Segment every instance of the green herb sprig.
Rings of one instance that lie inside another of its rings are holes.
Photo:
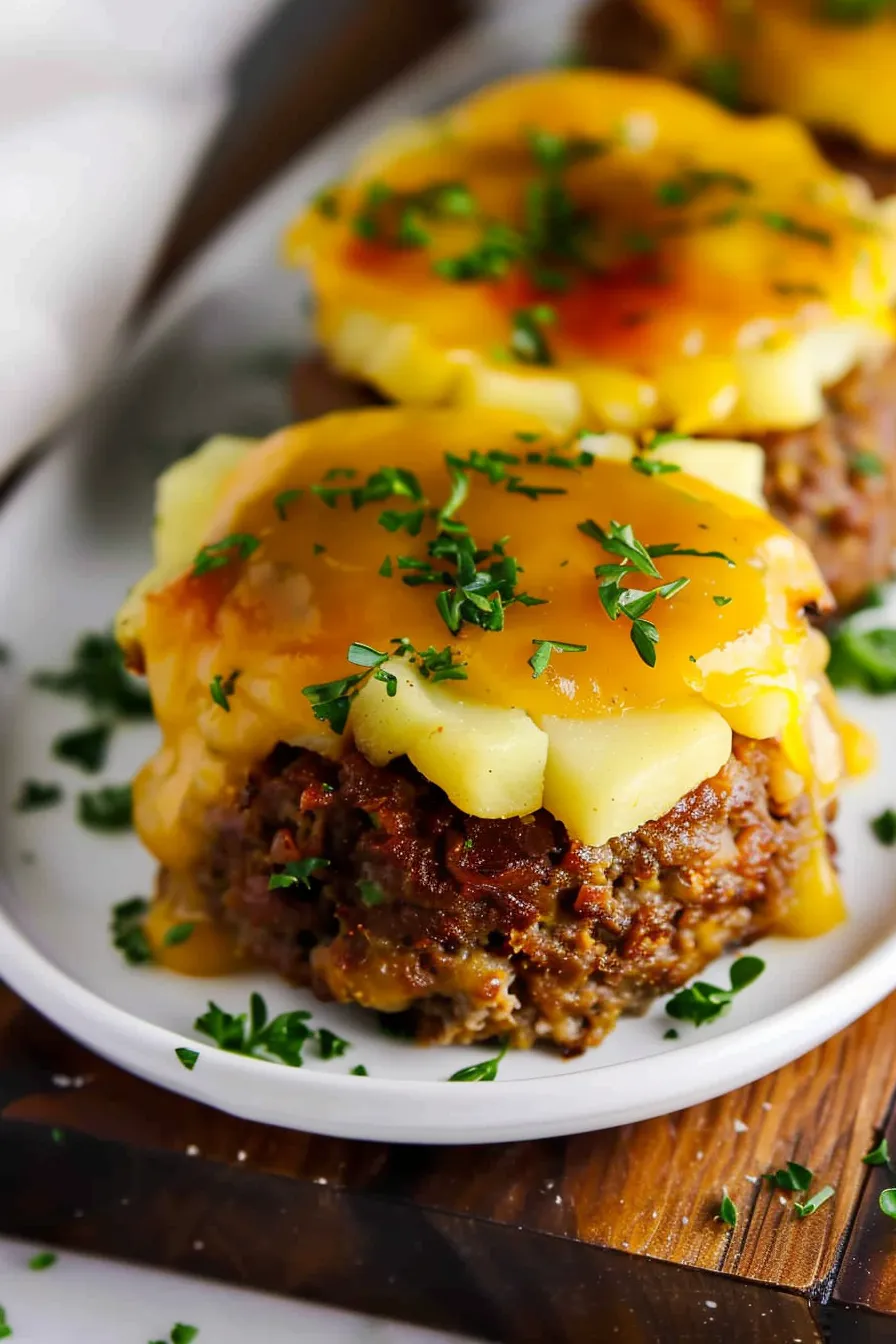
[[[697,1027],[716,1021],[728,1011],[735,996],[755,981],[765,968],[765,964],[760,958],[753,956],[742,956],[733,962],[730,971],[730,988],[724,989],[700,980],[678,991],[665,1005],[666,1013],[677,1020],[691,1022]]]
[[[448,1081],[455,1082],[488,1082],[496,1080],[499,1066],[506,1055],[510,1040],[506,1037],[502,1042],[499,1052],[496,1056],[476,1064],[460,1069],[449,1077]]]
[[[135,896],[117,904],[112,908],[110,928],[111,938],[113,946],[122,953],[126,962],[133,966],[149,963],[153,960],[153,953],[143,925],[149,908],[148,900],[139,896]]]

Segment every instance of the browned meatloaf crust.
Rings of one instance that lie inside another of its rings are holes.
[[[580,30],[582,56],[590,64],[617,69],[666,75],[670,74],[667,39],[661,27],[633,0],[607,0],[595,4],[586,11]],[[842,170],[864,178],[876,196],[883,197],[896,193],[896,159],[873,154],[847,136],[819,130],[814,135],[825,157]]]
[[[209,850],[197,876],[213,910],[234,931],[244,951],[299,984],[310,984],[317,995],[394,1014],[391,1023],[424,1042],[472,1042],[506,1035],[521,1048],[545,1040],[572,1054],[600,1041],[623,1011],[643,1009],[651,999],[677,988],[722,951],[765,934],[786,905],[790,877],[812,839],[808,800],[775,743],[736,738],[730,762],[662,818],[596,849],[571,841],[563,826],[546,812],[507,820],[480,820],[464,814],[404,760],[377,769],[355,750],[336,763],[307,750],[280,746],[249,777],[240,795],[209,815]],[[311,855],[328,861],[308,888],[269,889],[269,876],[287,862]]]

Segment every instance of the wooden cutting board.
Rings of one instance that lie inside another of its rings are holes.
[[[235,1120],[133,1078],[76,1044],[0,987],[0,1232],[400,1317],[513,1344],[679,1344],[896,1340],[896,1226],[876,1206],[888,1173],[860,1162],[890,1114],[896,1081],[896,996],[827,1044],[780,1072],[714,1102],[643,1124],[568,1139],[453,1149],[399,1147],[326,1139]],[[185,208],[162,258],[153,290],[221,220],[318,131],[444,35],[460,16],[454,0],[365,0],[304,75],[277,90],[229,153],[221,153]],[[808,1219],[797,1220],[789,1201],[753,1176],[797,1159],[837,1189],[836,1197]],[[726,1186],[740,1211],[734,1231],[715,1218]]]
[[[641,1124],[559,1140],[444,1149],[334,1140],[237,1120],[133,1078],[67,1038],[11,994],[0,989],[0,1232],[399,1317],[510,1344],[638,1344],[896,1340],[896,1224],[878,1210],[878,1193],[895,1178],[860,1162],[890,1111],[896,1078],[896,995],[826,1044],[781,1071],[715,1101]],[[755,1177],[792,1159],[810,1167],[837,1195],[809,1218],[796,1218],[791,1200]],[[716,1218],[725,1186],[739,1207],[738,1225],[732,1231]],[[896,1152],[896,1121],[890,1120],[889,1143]]]

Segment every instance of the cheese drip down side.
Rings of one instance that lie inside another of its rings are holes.
[[[287,261],[307,267],[317,304],[318,334],[338,369],[372,383],[395,402],[509,407],[539,415],[561,431],[577,426],[630,431],[670,424],[685,432],[744,433],[809,425],[824,412],[823,391],[864,360],[878,357],[892,344],[896,254],[892,209],[873,202],[863,185],[827,166],[804,131],[784,118],[737,118],[688,90],[645,77],[580,71],[535,75],[495,86],[438,118],[397,129],[371,148],[350,174],[300,217],[284,240]]]
[[[640,7],[660,24],[669,42],[663,61],[663,73],[706,81],[710,87],[721,71],[729,91],[747,104],[776,109],[811,125],[845,132],[879,154],[896,155],[896,108],[887,94],[896,62],[896,16],[888,4],[855,5],[846,0],[820,0],[812,5],[803,0],[751,0],[747,6],[733,6],[719,0],[638,0]]]
[[[233,795],[249,769],[282,741],[337,756],[351,736],[375,764],[405,755],[462,809],[477,816],[524,815],[548,805],[576,838],[595,845],[657,817],[726,762],[732,733],[780,737],[818,812],[821,854],[811,857],[830,877],[825,928],[841,910],[826,855],[822,814],[843,773],[839,738],[825,706],[825,641],[806,624],[804,605],[826,606],[828,593],[806,548],[759,506],[681,470],[647,475],[627,461],[597,457],[518,414],[383,410],[336,415],[277,433],[230,466],[218,440],[179,467],[178,498],[203,501],[195,537],[184,524],[190,508],[178,507],[180,554],[199,554],[174,578],[166,565],[148,576],[119,614],[118,633],[130,662],[146,671],[164,741],[135,781],[135,817],[142,839],[168,869],[187,871],[204,848],[208,809]],[[452,634],[438,608],[445,580],[411,586],[403,581],[433,563],[432,548],[452,527],[475,538],[481,565],[511,555],[519,566],[513,593],[539,602],[507,601],[500,631],[465,622]],[[669,589],[648,611],[657,635],[651,667],[632,641],[633,620],[607,614],[595,569],[620,560],[599,542],[615,524],[640,547],[656,550],[657,578],[625,570],[620,586]],[[314,713],[322,686],[355,676],[343,735]],[[461,677],[442,681],[427,673],[426,649],[439,650]],[[420,510],[408,529],[393,517]]]

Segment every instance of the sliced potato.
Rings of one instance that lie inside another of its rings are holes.
[[[454,399],[461,406],[490,406],[509,409],[538,416],[552,429],[561,433],[570,432],[582,419],[582,399],[578,388],[572,379],[549,373],[523,372],[519,373],[496,368],[480,363],[471,363],[462,368]]]
[[[156,485],[154,530],[153,534],[154,566],[130,591],[115,619],[115,636],[124,647],[140,640],[144,595],[161,587],[187,568],[201,545],[216,506],[219,488],[225,478],[258,441],[252,438],[218,435],[208,440],[190,455],[176,462],[158,478]]]
[[[764,477],[764,454],[758,445],[737,440],[724,440],[684,438],[670,440],[646,451],[645,455],[678,466],[682,472],[760,506],[766,506],[762,489]],[[609,433],[583,435],[579,447],[604,460],[629,461],[636,452],[636,442],[626,434]],[[675,473],[669,473],[664,478],[665,484],[676,486]]]
[[[546,736],[523,711],[465,702],[449,691],[426,683],[415,671],[400,660],[392,660],[385,666],[399,681],[396,695],[389,697],[386,684],[371,677],[355,699],[350,716],[350,728],[359,749],[375,764],[382,765],[405,754],[423,775],[444,790],[452,802],[464,812],[487,819],[529,814],[541,806],[548,742]]]
[[[547,717],[541,723],[549,741],[543,805],[566,824],[571,833],[588,845],[598,845],[662,816],[691,790],[723,767],[731,752],[732,731],[719,712],[696,703],[645,710],[633,710],[617,716],[587,721]]]
[[[342,371],[371,381],[390,398],[405,404],[421,406],[438,404],[447,400],[458,375],[445,353],[430,343],[418,329],[410,324],[393,322],[370,313],[354,310],[346,314],[332,337],[333,363]]]

